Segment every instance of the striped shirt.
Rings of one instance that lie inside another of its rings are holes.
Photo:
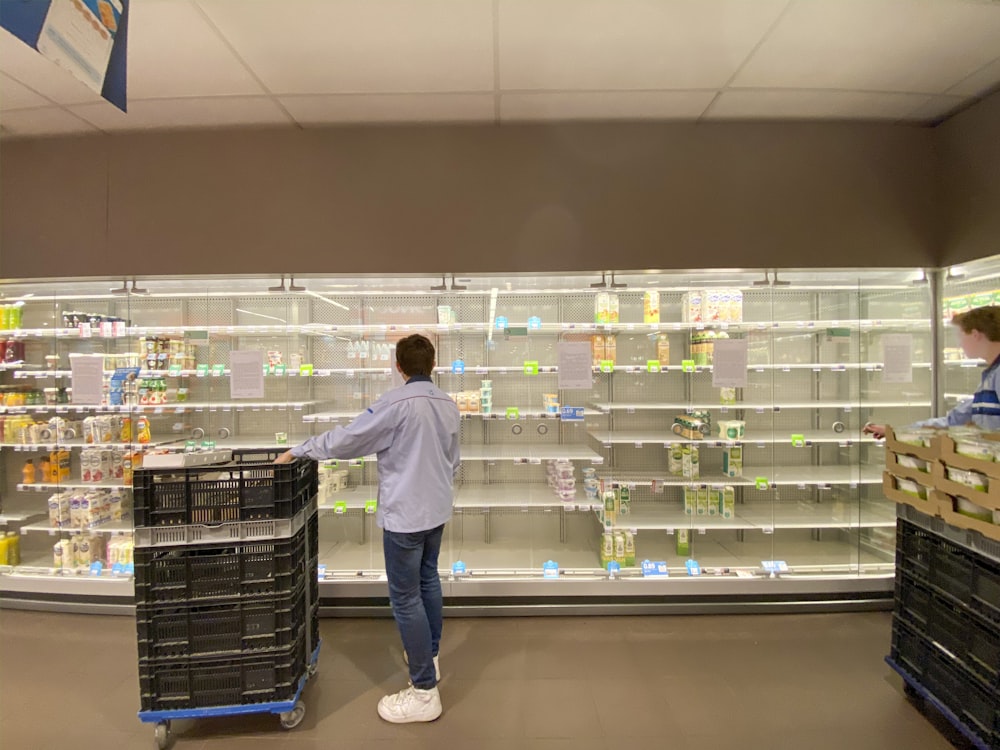
[[[918,423],[919,426],[935,427],[964,426],[970,422],[987,431],[1000,431],[1000,380],[1000,356],[983,371],[980,385],[973,397],[960,403],[950,410],[946,416],[926,420]]]

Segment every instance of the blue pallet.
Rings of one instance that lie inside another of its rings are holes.
[[[970,727],[949,708],[925,688],[918,679],[913,676],[904,668],[898,664],[890,657],[885,657],[886,663],[903,678],[903,679],[918,695],[929,703],[946,718],[949,722],[979,750],[995,750],[993,746]]]
[[[294,708],[300,697],[309,676],[308,670],[301,677],[294,697],[287,701],[253,704],[221,706],[193,709],[138,712],[138,718],[145,723],[158,723],[184,719],[196,719],[266,713],[278,714],[288,712]],[[315,666],[318,660],[321,642],[318,642],[309,662],[309,666]]]

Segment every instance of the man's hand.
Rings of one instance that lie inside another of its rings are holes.
[[[871,434],[875,439],[880,440],[884,439],[886,432],[886,425],[868,423],[864,426],[863,431],[864,434]]]
[[[294,461],[296,457],[293,455],[291,450],[285,452],[276,458],[274,462],[276,464],[285,464],[290,463]]]

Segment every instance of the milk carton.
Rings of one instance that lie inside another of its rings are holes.
[[[681,476],[683,473],[683,445],[679,443],[673,443],[668,450],[668,469],[670,474],[676,476]]]
[[[635,566],[636,562],[635,543],[634,536],[631,531],[626,531],[624,534],[624,564],[630,567]]]
[[[732,520],[735,516],[735,490],[733,486],[728,485],[723,487],[720,493],[720,513],[723,519]]]
[[[723,451],[722,471],[724,475],[731,477],[740,477],[743,473],[743,449],[742,445],[731,445],[725,447]]]
[[[699,323],[704,322],[702,307],[703,308],[704,292],[700,291],[688,291],[682,297],[682,304],[681,309],[683,322],[694,323]]]
[[[600,292],[596,295],[595,302],[595,315],[594,319],[595,323],[606,324],[610,322],[610,297],[608,292]]]
[[[689,530],[685,528],[681,528],[676,530],[676,553],[681,556],[690,556],[690,535]]]
[[[706,486],[702,486],[698,488],[697,494],[696,515],[701,516],[707,516],[709,513],[709,488]]]
[[[614,324],[620,322],[620,314],[619,299],[617,293],[612,293],[608,295],[609,299],[608,314],[608,322]]]
[[[660,299],[659,292],[654,290],[644,292],[643,317],[644,323],[660,323]]]

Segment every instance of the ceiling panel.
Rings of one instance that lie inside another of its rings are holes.
[[[305,125],[320,125],[333,123],[394,122],[492,122],[495,118],[495,97],[490,94],[431,94],[415,95],[401,94],[397,95],[359,95],[280,97],[281,103],[298,123]]]
[[[935,123],[952,114],[966,105],[968,100],[964,97],[941,95],[936,96],[928,96],[924,102],[916,107],[904,118],[910,121],[931,124]]]
[[[43,108],[7,111],[3,112],[2,125],[5,136],[43,136],[62,135],[78,133],[96,133],[97,131],[92,125],[59,107],[47,107]]]
[[[795,0],[776,27],[731,85],[764,88],[821,88],[851,90],[942,93],[997,57],[1000,46],[1000,7],[996,4],[974,0]]]
[[[521,94],[503,94],[501,98],[501,119],[508,121],[585,120],[697,119],[716,95],[716,91],[686,91],[682,92],[527,93]]]
[[[164,129],[198,127],[205,128],[228,127],[244,125],[257,126],[290,124],[289,116],[269,97],[210,97],[199,98],[143,100],[132,102],[127,115],[108,103],[74,106],[69,110],[104,130],[140,130],[154,128]]]
[[[500,84],[504,90],[609,90],[719,88],[728,81],[786,5],[787,0],[671,0],[617,0],[499,0]]]
[[[998,58],[964,79],[948,90],[947,93],[966,96],[984,96],[1000,84],[1000,56]],[[997,12],[1000,13],[1000,5]]]
[[[35,50],[5,30],[0,30],[0,70],[59,104],[81,103],[100,101],[100,96],[74,77],[70,73],[43,57]]]
[[[0,74],[0,111],[52,105],[50,101],[36,93],[27,87],[22,85],[10,77]]]
[[[928,96],[920,94],[887,94],[867,92],[753,90],[730,90],[722,93],[705,114],[704,119],[879,119],[897,120],[905,118],[918,107],[927,103]]]
[[[187,0],[141,0],[130,5],[128,91],[130,98],[160,98],[217,95],[257,94],[265,93],[246,68],[230,50],[196,6]]]
[[[492,3],[488,0],[285,0],[276,2],[198,0],[212,20],[273,94],[459,92],[489,91],[493,89],[493,46]]]

